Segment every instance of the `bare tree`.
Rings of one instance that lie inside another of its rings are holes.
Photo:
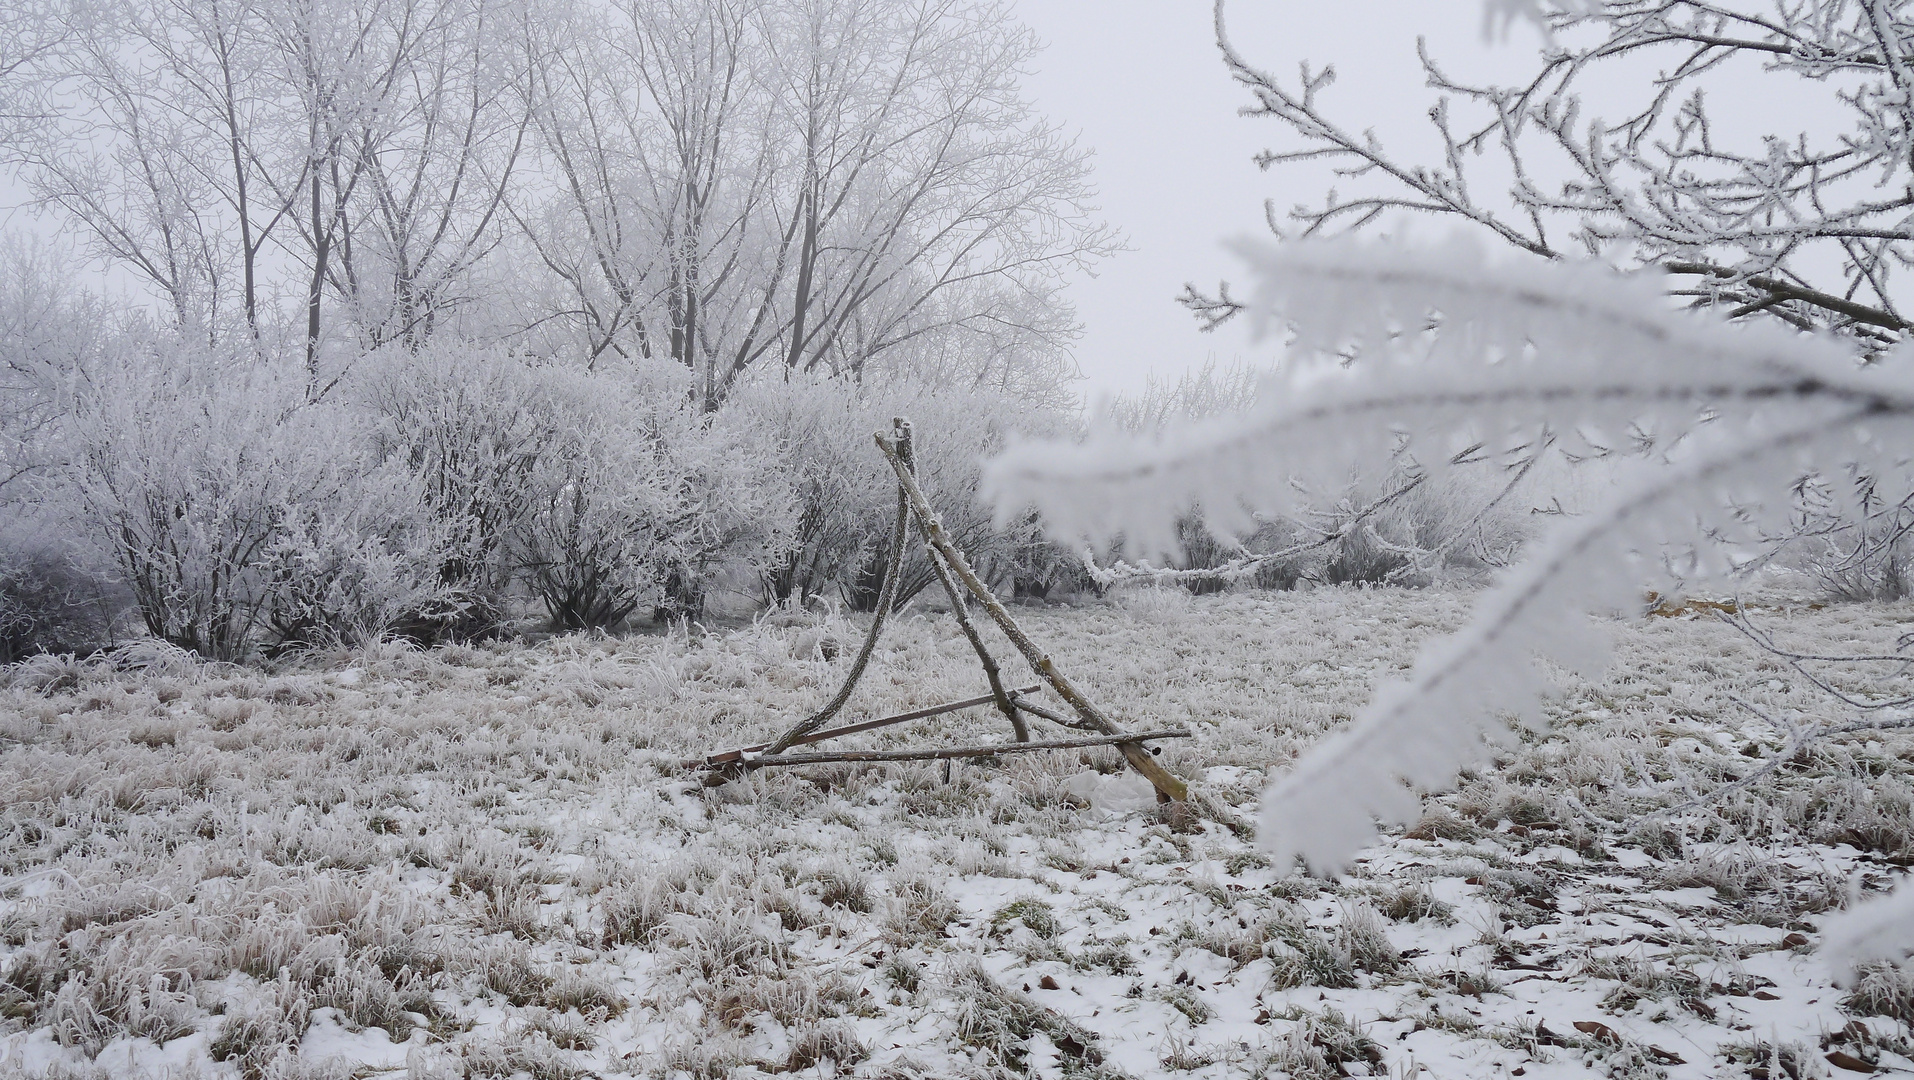
[[[342,301],[346,339],[365,348],[397,339],[417,348],[447,310],[463,300],[463,278],[499,238],[495,218],[525,130],[522,70],[484,46],[490,35],[517,32],[493,0],[123,0],[79,15],[58,49],[43,49],[29,67],[55,115],[16,141],[32,192],[80,229],[97,255],[138,275],[164,299],[173,323],[213,342],[239,324],[263,347],[282,323],[303,350],[312,395],[323,391],[321,352],[335,334],[325,308],[328,295]]]
[[[424,345],[450,312],[473,301],[469,272],[500,243],[501,206],[513,181],[530,126],[528,72],[542,58],[496,47],[496,39],[516,37],[522,29],[519,10],[498,0],[454,0],[445,4],[406,6],[388,15],[393,50],[404,50],[403,75],[376,109],[362,109],[357,116],[365,193],[341,224],[341,258],[330,284],[352,304],[353,320],[368,348],[395,341],[414,351]]]
[[[614,13],[616,32],[606,34],[600,9],[558,9],[536,26],[530,40],[551,58],[535,71],[535,124],[544,171],[556,190],[532,189],[513,211],[544,265],[562,281],[571,308],[540,317],[560,317],[576,328],[582,353],[592,362],[608,353],[632,357],[668,357],[703,373],[701,395],[715,401],[720,378],[709,361],[723,341],[749,355],[766,349],[777,322],[761,281],[740,281],[768,265],[771,279],[779,277],[774,243],[763,243],[765,195],[777,165],[765,89],[749,69],[748,56],[759,50],[754,0],[708,4],[631,2]]]
[[[1035,51],[1034,39],[997,6],[978,8],[948,0],[913,3],[808,1],[782,14],[778,71],[799,144],[798,186],[788,219],[799,236],[783,360],[792,369],[856,372],[877,357],[924,337],[970,335],[986,341],[979,354],[1020,332],[1053,342],[1072,329],[1069,313],[1052,294],[1059,272],[1109,248],[1111,236],[1084,220],[1086,156],[1032,114],[1015,92],[1016,73]]]
[[[208,104],[194,89],[176,86],[171,77],[193,63],[154,63],[134,46],[146,23],[130,6],[99,8],[95,20],[68,22],[58,47],[42,50],[16,74],[33,85],[48,109],[45,120],[16,133],[13,156],[39,203],[56,208],[85,236],[92,254],[129,270],[156,291],[176,327],[217,338],[231,245],[219,209],[221,199],[204,166],[220,158],[209,149],[203,119],[214,111],[188,107]],[[189,37],[209,25],[201,22],[178,42],[181,53],[196,55]],[[210,25],[216,39],[227,40],[225,27],[216,20]]]
[[[50,247],[15,241],[0,246],[0,507],[19,503],[30,480],[58,466],[62,449],[59,428],[67,406],[68,388],[100,348],[98,327],[103,314],[98,303],[74,285],[74,275]]]
[[[1110,248],[1110,234],[1088,221],[1085,156],[1032,115],[1016,90],[1017,71],[1035,46],[1001,8],[937,0],[736,0],[719,4],[631,3],[612,36],[573,13],[546,25],[552,62],[539,72],[537,122],[544,167],[557,179],[557,198],[513,208],[545,263],[566,285],[587,352],[669,357],[697,371],[704,405],[714,409],[745,370],[773,359],[792,371],[856,374],[881,355],[929,368],[950,367],[953,353],[983,359],[961,377],[1012,380],[1005,363],[1042,370],[1074,331],[1074,319],[1055,291],[1065,269]]]
[[[33,69],[45,56],[63,44],[70,28],[56,13],[55,5],[44,0],[22,0],[0,9],[0,160],[6,160],[6,151],[24,130],[48,116],[51,111],[39,93]]]

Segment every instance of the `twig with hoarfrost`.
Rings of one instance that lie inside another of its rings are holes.
[[[1426,570],[1482,529],[1486,517],[1505,502],[1538,463],[1549,442],[1545,440],[1540,447],[1510,465],[1512,475],[1493,497],[1473,508],[1467,521],[1443,540],[1427,548],[1392,544],[1370,525],[1372,519],[1424,486],[1431,474],[1418,470],[1388,493],[1355,510],[1329,528],[1320,529],[1317,536],[1272,552],[1250,553],[1239,543],[1236,547],[1246,553],[1217,567],[1163,568],[1116,559],[1108,568],[1098,565],[1094,551],[1086,547],[1080,554],[1088,577],[1101,588],[1144,583],[1162,585],[1207,582],[1235,583],[1251,578],[1267,566],[1280,565],[1298,557],[1336,545],[1362,530],[1381,548],[1405,556],[1405,563],[1387,574],[1384,581],[1398,582],[1411,573]],[[1451,467],[1473,460],[1481,448],[1478,444],[1450,456]]]
[[[1746,788],[1772,775],[1792,759],[1821,733],[1800,724],[1778,720],[1740,697],[1731,695],[1730,700],[1741,708],[1766,722],[1784,737],[1784,745],[1746,775],[1698,793],[1683,780],[1681,785],[1692,794],[1685,800],[1628,818],[1617,827],[1625,833],[1646,822],[1669,817],[1715,803],[1732,792]],[[1577,805],[1593,821],[1605,827],[1609,823]]]
[[[1213,9],[1217,43],[1229,72],[1252,99],[1243,114],[1274,120],[1287,130],[1290,145],[1258,155],[1262,168],[1329,166],[1335,184],[1320,201],[1289,209],[1287,228],[1304,238],[1335,235],[1408,214],[1445,217],[1520,251],[1552,261],[1598,250],[1665,273],[1669,294],[1738,319],[1758,316],[1801,329],[1831,330],[1875,351],[1903,338],[1910,325],[1894,274],[1907,266],[1914,242],[1908,221],[1914,190],[1903,177],[1914,129],[1914,84],[1903,60],[1914,26],[1906,5],[1825,0],[1756,6],[1696,2],[1539,2],[1522,4],[1545,32],[1529,70],[1506,85],[1452,75],[1419,40],[1417,52],[1432,100],[1407,112],[1425,114],[1438,151],[1418,159],[1378,134],[1376,115],[1338,119],[1329,100],[1336,68],[1305,62],[1292,79],[1258,67],[1229,36],[1223,0]],[[1767,128],[1768,117],[1731,115],[1763,92],[1783,95],[1831,121],[1798,132]],[[1182,301],[1209,329],[1245,310],[1226,287],[1211,296],[1187,285]],[[1654,78],[1601,79],[1646,62]],[[1274,234],[1286,232],[1272,202],[1265,215]],[[1637,89],[1633,101],[1611,92],[1624,85]]]
[[[1849,657],[1798,654],[1779,648],[1769,635],[1755,626],[1742,615],[1719,612],[1718,617],[1744,635],[1759,648],[1788,664],[1790,668],[1822,692],[1848,706],[1860,710],[1901,709],[1914,704],[1914,696],[1904,695],[1882,700],[1869,700],[1857,697],[1835,686],[1823,677],[1804,666],[1804,661],[1841,662],[1858,662],[1883,661],[1907,664],[1913,657],[1894,655],[1860,655]]]
[[[1082,554],[1087,575],[1101,588],[1144,582],[1154,584],[1177,584],[1195,581],[1239,581],[1252,576],[1261,569],[1340,542],[1375,514],[1423,484],[1426,476],[1419,475],[1356,513],[1337,528],[1324,532],[1317,538],[1299,543],[1274,552],[1250,555],[1233,560],[1221,567],[1180,569],[1133,565],[1119,558],[1108,568],[1098,567],[1093,550],[1085,549]]]

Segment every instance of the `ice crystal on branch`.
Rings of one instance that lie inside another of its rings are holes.
[[[1905,60],[1914,31],[1907,5],[1839,0],[1769,5],[1585,0],[1487,0],[1485,30],[1521,19],[1539,24],[1544,39],[1526,74],[1504,84],[1448,70],[1424,45],[1417,52],[1431,95],[1425,114],[1441,152],[1419,158],[1377,132],[1375,116],[1345,117],[1336,109],[1333,66],[1306,63],[1294,79],[1260,68],[1230,40],[1223,0],[1216,0],[1214,25],[1225,64],[1252,100],[1243,113],[1276,121],[1289,137],[1256,159],[1264,168],[1330,165],[1334,184],[1321,200],[1292,207],[1282,225],[1270,206],[1271,228],[1310,237],[1331,236],[1408,214],[1444,216],[1523,251],[1553,260],[1601,250],[1634,266],[1661,268],[1672,292],[1699,306],[1850,335],[1874,349],[1890,346],[1910,328],[1896,272],[1909,263],[1914,190],[1906,167],[1914,124],[1914,68]],[[1207,326],[1232,317],[1238,307],[1225,290],[1210,296],[1190,287],[1183,299]],[[1800,130],[1769,130],[1770,116],[1805,109],[1814,121]]]

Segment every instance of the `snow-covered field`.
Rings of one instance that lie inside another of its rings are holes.
[[[857,619],[784,612],[735,631],[327,656],[274,675],[130,650],[119,665],[35,662],[0,690],[0,1074],[35,1076],[732,1076],[765,1073],[878,1076],[1819,1076],[1910,1068],[1914,984],[1885,968],[1851,992],[1814,955],[1822,915],[1914,861],[1914,734],[1821,743],[1768,778],[1699,808],[1617,829],[1614,823],[1747,774],[1780,739],[1757,714],[1823,716],[1827,697],[1706,612],[1613,625],[1618,659],[1603,682],[1567,681],[1554,735],[1534,739],[1331,883],[1278,875],[1245,835],[1265,775],[1353,712],[1430,637],[1466,618],[1468,593],[1328,590],[1202,598],[1149,590],[1111,603],[1019,613],[1060,665],[1124,723],[1194,728],[1162,758],[1200,792],[1205,821],[1186,835],[1157,823],[1147,789],[1107,750],[1020,756],[1005,763],[780,769],[708,791],[681,771],[682,759],[767,738],[831,693],[862,631]],[[914,611],[896,621],[846,716],[874,716],[979,693],[982,676],[950,617]],[[1773,605],[1755,617],[1802,653],[1889,652],[1914,607]],[[979,710],[872,734],[863,745],[905,746],[997,735],[994,712]],[[1865,674],[1877,692],[1914,682],[1883,666]]]

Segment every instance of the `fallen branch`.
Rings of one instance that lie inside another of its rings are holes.
[[[1146,740],[1194,737],[1189,730],[1178,729],[1051,741],[1016,742],[983,746],[955,747],[927,750],[873,751],[843,751],[801,754],[760,755],[745,757],[741,763],[745,768],[842,762],[885,762],[987,757],[1019,753],[1113,745],[1134,745]]]
[[[994,703],[997,699],[995,693],[980,696],[812,733],[792,740],[792,745],[807,745],[842,736],[944,714],[966,708]],[[742,760],[745,755],[765,752],[771,744],[766,743],[723,752],[694,760],[688,764],[712,766]],[[1016,700],[1021,695],[1036,693],[1042,688],[1038,683],[1030,686],[1005,691],[1014,706],[1042,715],[1050,715]]]
[[[1018,699],[1013,699],[1013,705],[1020,710],[1066,727],[1082,730],[1098,730],[1088,726],[1079,720],[1072,720],[1049,708]]]

